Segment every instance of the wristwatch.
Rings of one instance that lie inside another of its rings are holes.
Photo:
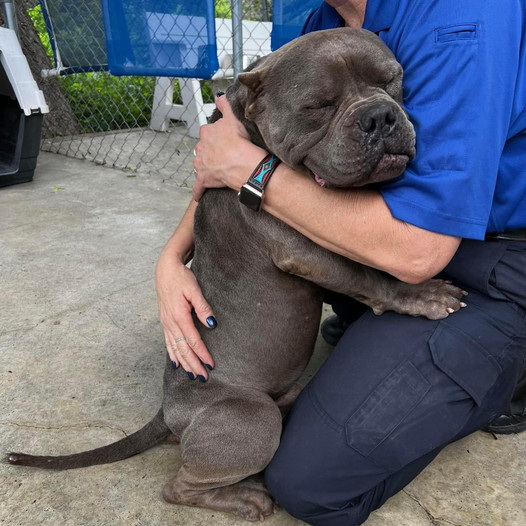
[[[258,165],[247,181],[242,187],[238,195],[241,203],[254,211],[259,211],[262,205],[265,188],[272,175],[281,161],[272,154],[268,154]]]

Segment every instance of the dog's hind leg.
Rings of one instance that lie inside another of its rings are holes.
[[[283,416],[285,416],[292,407],[296,399],[299,395],[303,388],[302,384],[295,383],[289,390],[275,401]]]
[[[263,484],[257,481],[244,479],[263,470],[271,460],[278,446],[281,432],[281,413],[271,398],[264,394],[248,397],[242,395],[220,399],[198,415],[185,430],[181,441],[183,464],[176,476],[165,485],[163,495],[168,502],[185,505],[204,507],[235,514],[249,521],[259,521],[275,512],[274,504]]]

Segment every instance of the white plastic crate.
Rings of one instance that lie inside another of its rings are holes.
[[[35,82],[26,59],[22,52],[18,39],[14,30],[0,27],[0,187],[18,183],[32,181],[40,146],[41,128],[43,114],[50,112],[42,92]]]

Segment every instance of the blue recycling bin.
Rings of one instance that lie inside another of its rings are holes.
[[[308,16],[313,10],[321,5],[321,0],[274,0],[273,5],[273,25],[271,37],[271,48],[274,51],[300,35],[303,26]]]
[[[213,0],[102,0],[102,6],[109,71],[114,75],[130,75],[184,77],[209,79],[219,68],[216,42],[214,4]]]

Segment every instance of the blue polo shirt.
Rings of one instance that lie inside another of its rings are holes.
[[[417,138],[415,159],[395,182],[382,186],[380,190],[394,217],[428,230],[466,238],[483,239],[486,232],[502,232],[526,227],[526,0],[479,1],[475,0],[368,0],[363,27],[377,34],[392,51],[404,69],[404,105],[415,128]],[[345,23],[333,8],[324,3],[306,21],[303,32],[340,27]]]

